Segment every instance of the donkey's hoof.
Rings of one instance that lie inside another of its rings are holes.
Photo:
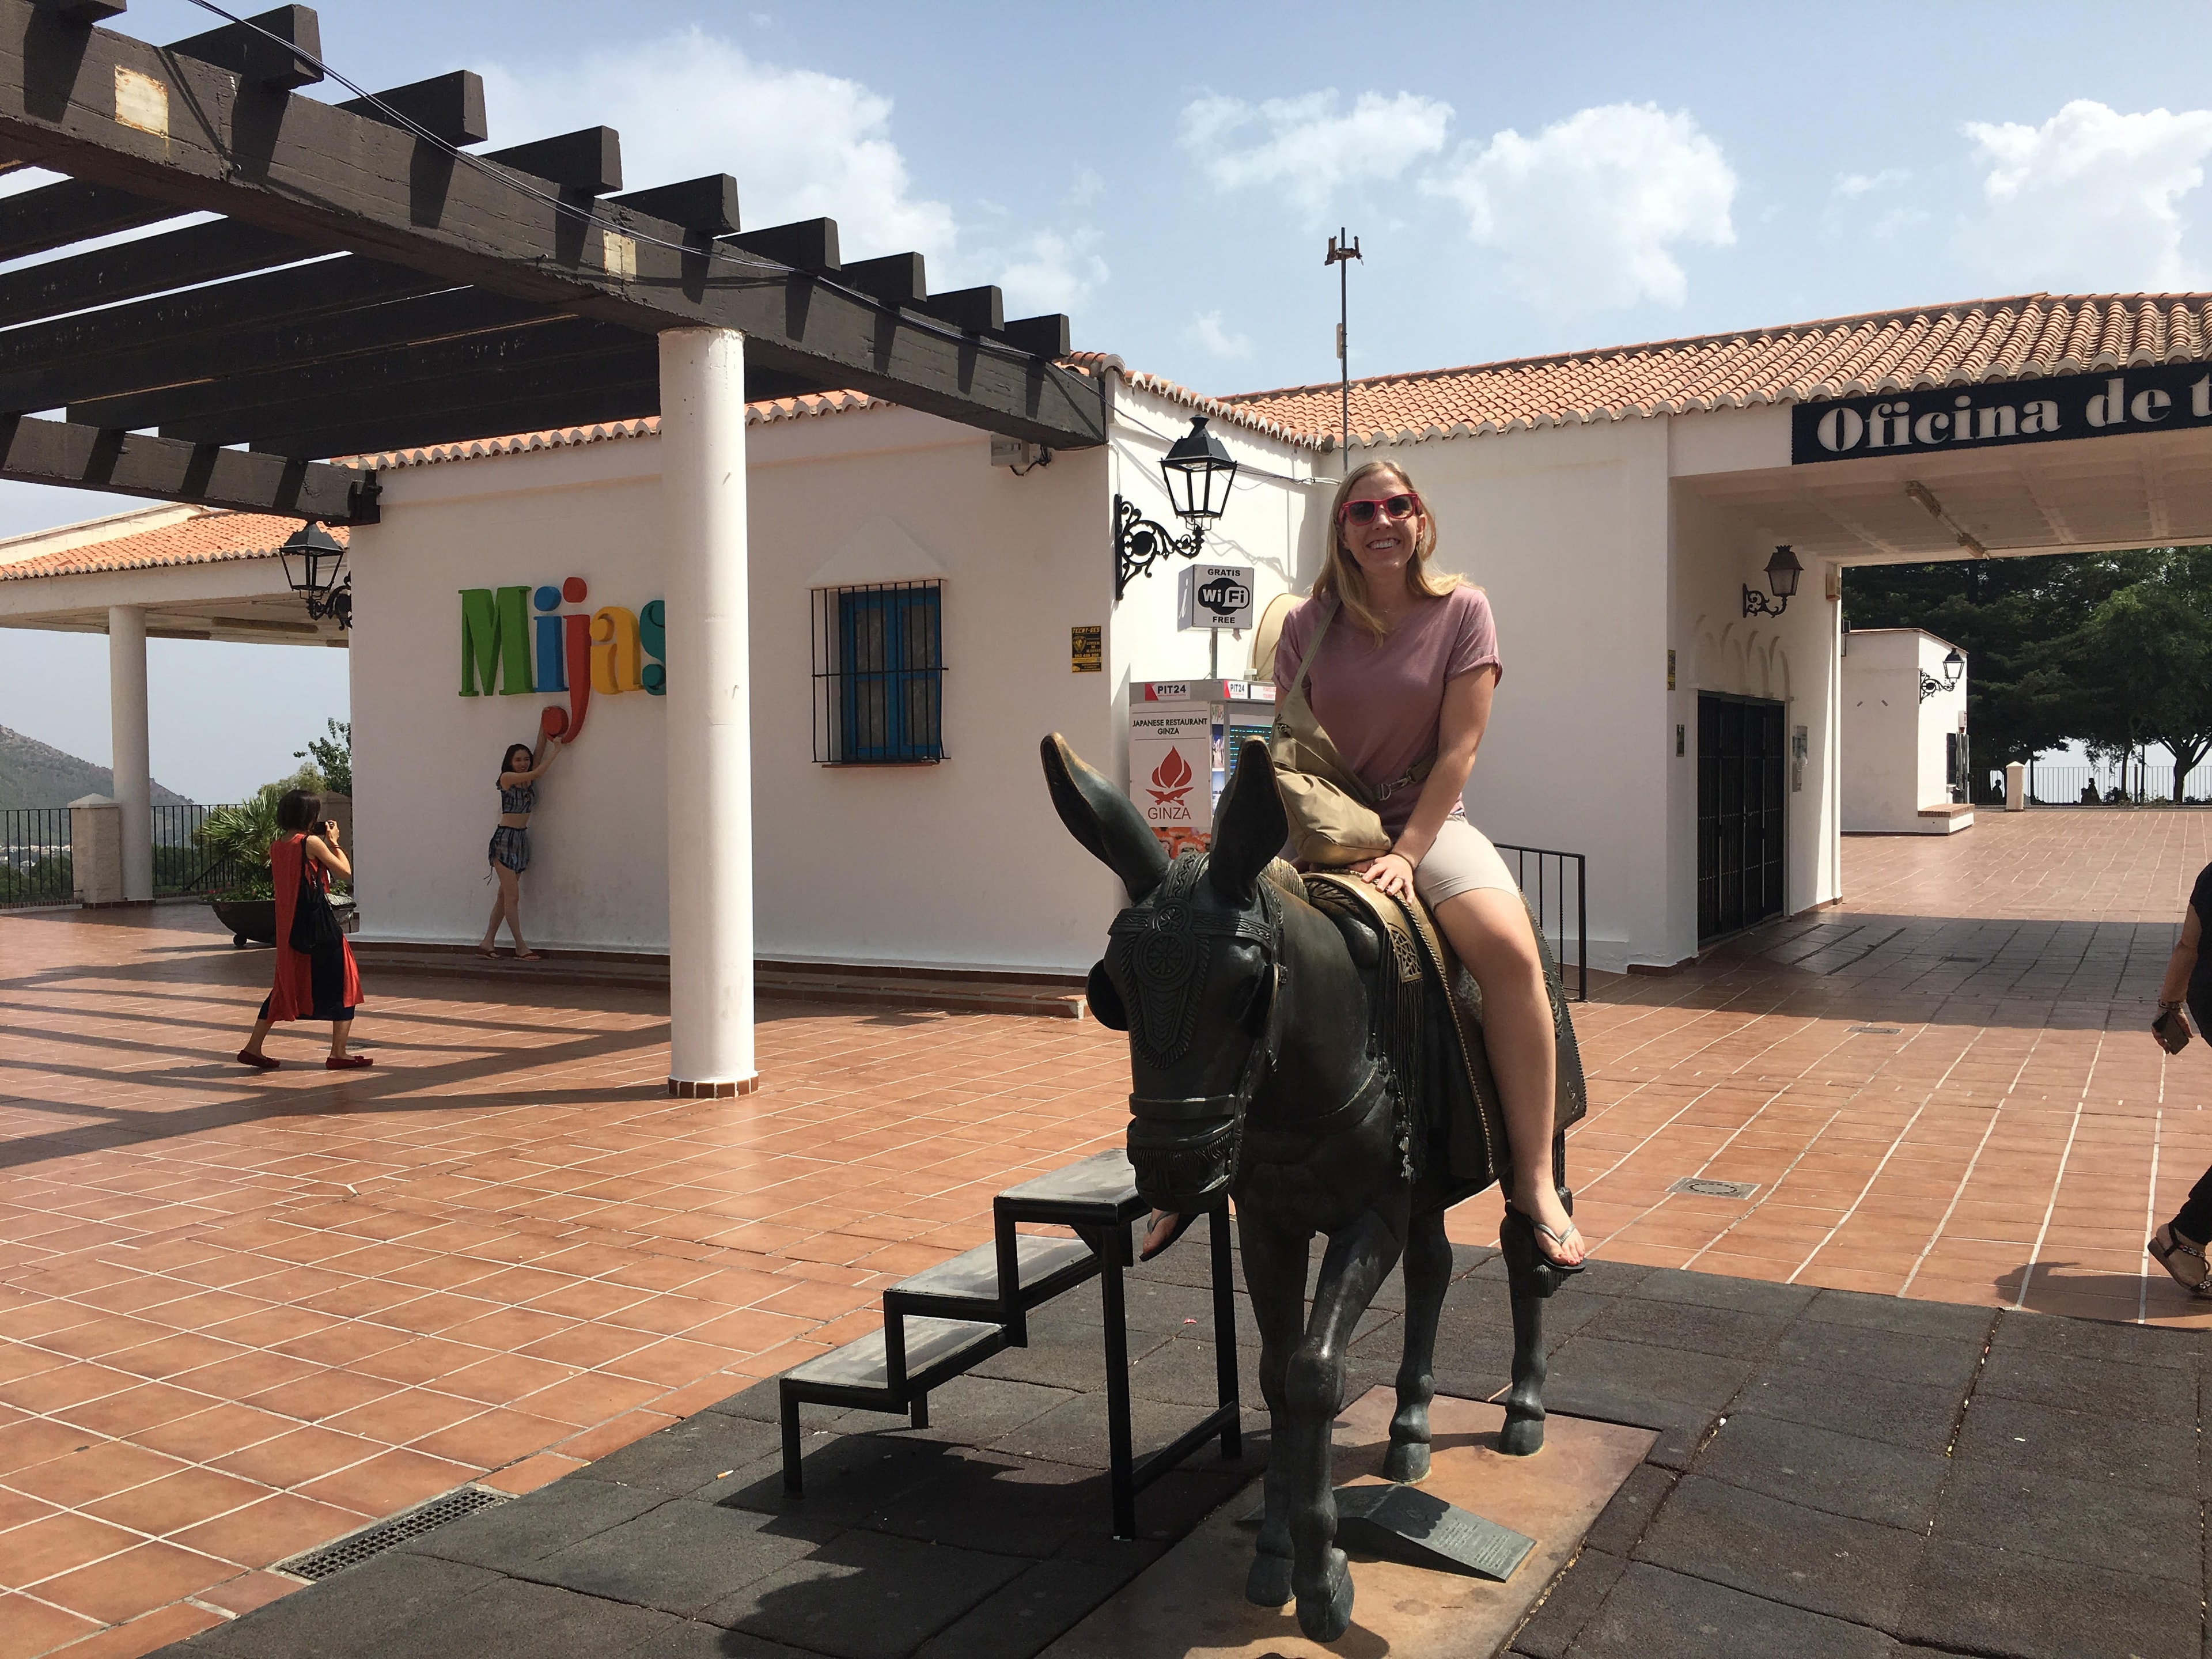
[[[1417,1483],[1425,1479],[1431,1471],[1431,1444],[1426,1441],[1394,1441],[1387,1452],[1382,1472],[1386,1479],[1397,1483]]]
[[[1256,1554],[1249,1572],[1245,1591],[1246,1600],[1255,1606],[1279,1608],[1292,1598],[1292,1559],[1261,1553]]]
[[[1505,1455],[1515,1456],[1530,1456],[1543,1449],[1545,1435],[1545,1419],[1540,1415],[1532,1417],[1508,1416],[1500,1431],[1499,1449]]]
[[[1300,1595],[1297,1599],[1297,1616],[1302,1633],[1309,1639],[1323,1644],[1332,1643],[1343,1635],[1348,1627],[1354,1599],[1354,1590],[1346,1556],[1340,1550],[1329,1550],[1327,1595]]]

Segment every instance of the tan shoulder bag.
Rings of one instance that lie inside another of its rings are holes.
[[[1303,657],[1290,694],[1279,706],[1269,748],[1296,860],[1307,865],[1331,868],[1362,862],[1389,852],[1393,840],[1382,825],[1371,790],[1344,761],[1313,713],[1306,690],[1308,671],[1340,607],[1333,602],[1325,608]],[[1421,781],[1433,765],[1433,755],[1417,764],[1392,790]]]

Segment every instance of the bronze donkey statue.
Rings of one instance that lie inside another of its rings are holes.
[[[1424,964],[1395,906],[1351,877],[1299,878],[1275,857],[1288,831],[1265,744],[1249,740],[1216,817],[1211,850],[1170,859],[1129,799],[1054,734],[1042,746],[1054,808],[1073,836],[1119,876],[1132,902],[1113,921],[1106,955],[1090,974],[1090,1004],[1103,1023],[1130,1033],[1133,1085],[1128,1148],[1140,1194],[1155,1207],[1190,1215],[1235,1200],[1247,1286],[1261,1340],[1260,1378],[1273,1429],[1262,1523],[1245,1594],[1253,1603],[1279,1607],[1296,1593],[1299,1626],[1310,1639],[1331,1643],[1347,1629],[1354,1595],[1345,1554],[1334,1547],[1332,1425],[1342,1404],[1346,1344],[1392,1267],[1404,1258],[1405,1335],[1385,1474],[1408,1482],[1428,1474],[1433,1349],[1452,1260],[1443,1212],[1504,1173],[1506,1144],[1478,1030],[1455,1021],[1440,963]],[[1543,1443],[1541,1304],[1559,1283],[1524,1218],[1509,1209],[1501,1231],[1516,1340],[1501,1449],[1533,1454]],[[1583,1112],[1583,1076],[1555,966],[1546,951],[1560,1057],[1559,1129]],[[1307,1318],[1304,1307],[1309,1247],[1317,1231],[1328,1240]],[[1553,1178],[1564,1188],[1564,1135],[1554,1135]]]

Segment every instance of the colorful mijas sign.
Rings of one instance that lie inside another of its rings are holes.
[[[635,612],[619,605],[604,605],[592,611],[561,611],[562,605],[581,605],[588,599],[587,584],[573,575],[559,586],[460,589],[462,648],[460,696],[567,694],[568,707],[549,706],[541,712],[540,728],[548,736],[572,743],[582,732],[592,692],[612,695],[641,690],[654,697],[665,694],[665,601],[654,599]]]

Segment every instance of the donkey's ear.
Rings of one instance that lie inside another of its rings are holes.
[[[1070,833],[1121,878],[1133,902],[1140,902],[1158,884],[1169,865],[1166,851],[1130,800],[1103,776],[1080,759],[1056,732],[1040,744],[1043,767],[1054,806]]]
[[[1227,902],[1242,904],[1250,900],[1258,875],[1281,850],[1289,831],[1266,743],[1254,737],[1243,744],[1233,780],[1215,817],[1208,872],[1218,892]]]

